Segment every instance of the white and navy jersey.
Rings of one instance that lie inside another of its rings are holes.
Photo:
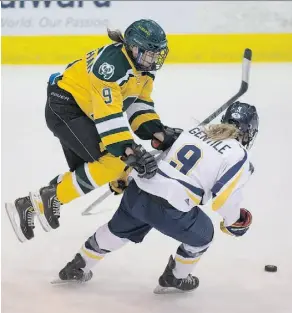
[[[220,141],[216,141],[209,139],[204,131],[199,127],[187,132],[183,132],[176,141],[164,159],[159,162],[159,168],[157,174],[150,180],[139,178],[134,170],[131,175],[142,190],[165,199],[178,210],[186,212],[190,210],[196,205],[205,204],[212,198],[212,208],[216,211],[224,218],[225,226],[233,224],[240,217],[240,205],[242,198],[242,188],[250,176],[250,164],[247,152],[241,144],[235,139],[229,139]]]

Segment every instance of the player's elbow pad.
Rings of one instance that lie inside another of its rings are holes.
[[[229,226],[225,226],[223,220],[220,224],[220,228],[223,232],[232,236],[234,236],[239,237],[244,235],[248,230],[252,222],[252,216],[250,212],[248,210],[244,209],[240,209],[240,218],[233,224]]]

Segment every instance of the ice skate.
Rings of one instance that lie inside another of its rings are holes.
[[[31,192],[30,195],[31,202],[33,206],[38,218],[40,223],[45,231],[50,231],[51,229],[55,229],[59,227],[60,207],[60,203],[56,195],[56,185],[50,185],[40,189],[39,192]]]
[[[29,197],[17,198],[14,203],[5,203],[5,208],[10,221],[14,231],[16,235],[20,242],[24,242],[33,238],[34,234],[33,229],[35,228],[34,224],[34,220],[35,214],[32,204]]]
[[[83,269],[86,265],[85,261],[82,256],[78,253],[71,262],[67,263],[67,264],[59,273],[59,279],[57,279],[51,282],[52,284],[56,284],[75,283],[83,283],[88,281],[92,278],[93,274],[92,271],[86,272],[85,273]]]
[[[173,273],[173,269],[175,268],[175,261],[172,256],[170,256],[169,261],[164,272],[160,277],[159,280],[159,285],[154,289],[154,293],[159,294],[185,292],[193,291],[195,289],[199,286],[199,280],[197,277],[193,276],[190,274],[185,278],[179,279],[175,277]]]

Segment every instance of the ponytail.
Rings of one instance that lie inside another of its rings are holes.
[[[239,134],[239,130],[233,125],[229,124],[212,124],[214,125],[210,125],[204,129],[204,131],[210,139],[218,141],[219,140],[229,139],[233,139],[237,138]]]
[[[121,31],[117,30],[113,30],[107,29],[107,32],[108,36],[112,41],[120,43],[124,43],[123,35],[122,35]]]

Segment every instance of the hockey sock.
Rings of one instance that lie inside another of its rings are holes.
[[[60,202],[64,204],[68,203],[77,198],[84,195],[97,188],[117,179],[122,174],[125,167],[125,163],[118,158],[109,154],[103,156],[97,161],[90,163],[85,163],[79,167],[73,172],[68,172],[63,175],[62,180],[57,186],[57,196]]]
[[[84,259],[86,263],[84,270],[86,272],[96,265],[99,261],[103,259],[106,254],[113,251],[118,249],[130,241],[124,238],[120,238],[111,233],[108,227],[108,224],[105,224],[98,229],[95,234],[94,234],[84,243],[79,252]]]
[[[173,271],[174,276],[177,278],[186,278],[193,270],[204,252],[207,251],[208,247],[209,247],[210,243],[209,244],[201,247],[194,247],[186,244],[182,244],[178,247],[177,252],[175,258],[176,265]]]

